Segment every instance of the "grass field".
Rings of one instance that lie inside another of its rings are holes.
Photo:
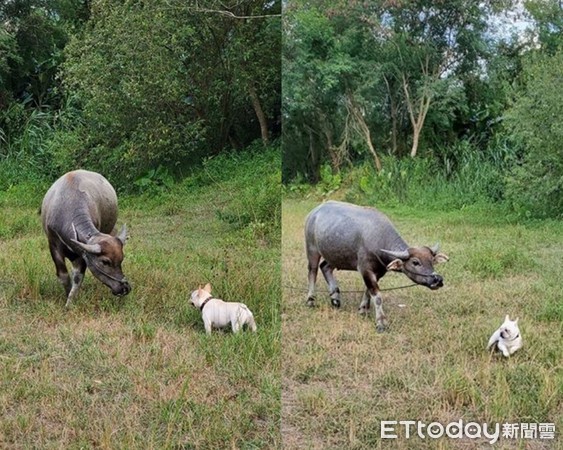
[[[133,286],[132,294],[119,300],[87,271],[83,287],[70,311],[64,308],[64,292],[56,277],[37,211],[46,187],[17,186],[0,196],[0,448],[209,449],[256,449],[280,447],[280,315],[279,152],[237,160],[209,161],[201,175],[189,178],[169,192],[143,197],[122,197],[118,225],[126,222],[131,236],[125,248],[124,272]],[[188,294],[201,283],[212,282],[215,296],[246,303],[255,314],[259,332],[235,334],[218,331],[206,337],[199,310],[188,304]]]
[[[363,318],[356,313],[361,299],[361,293],[343,293],[341,310],[331,308],[324,280],[319,272],[317,287],[317,308],[306,308],[307,264],[304,252],[303,227],[305,215],[319,202],[311,200],[284,199],[282,210],[282,333],[283,337],[282,416],[282,433],[285,449],[364,449],[387,448],[412,449],[459,449],[492,448],[485,439],[409,439],[397,428],[399,439],[380,441],[380,420],[419,420],[425,423],[438,422],[518,423],[555,423],[558,437],[563,427],[563,304],[561,291],[563,246],[563,228],[558,221],[514,224],[493,208],[470,208],[449,213],[417,210],[413,208],[384,209],[407,242],[413,245],[431,245],[438,241],[451,260],[436,270],[445,277],[445,287],[435,292],[419,286],[382,293],[384,306],[390,325],[385,333],[377,334],[373,317]],[[509,359],[485,351],[488,339],[507,314],[518,317],[525,346]],[[501,438],[494,448],[561,449],[560,440],[515,440]],[[363,287],[360,275],[353,272],[335,272],[342,291],[361,291]],[[381,289],[410,284],[403,274],[390,273],[381,282]]]

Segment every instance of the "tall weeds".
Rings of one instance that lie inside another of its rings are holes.
[[[389,205],[403,204],[434,209],[451,208],[455,209],[477,203],[502,202],[504,198],[505,178],[512,162],[510,150],[500,144],[481,152],[470,142],[463,141],[454,146],[436,149],[433,157],[409,158],[400,159],[389,156],[382,157],[382,170],[378,173],[369,161],[353,167],[337,177],[338,183],[334,182],[336,175],[328,171],[321,171],[321,179],[316,189],[321,195],[326,196],[337,190],[345,192],[346,199],[350,201]],[[302,193],[305,187],[297,185],[290,185],[287,191]]]

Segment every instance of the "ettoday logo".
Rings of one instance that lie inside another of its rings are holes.
[[[429,424],[419,421],[410,420],[396,421],[381,421],[381,438],[388,439],[395,439],[399,436],[394,433],[397,425],[404,427],[404,432],[405,438],[409,439],[414,432],[422,439],[428,438],[437,439],[445,435],[450,438],[455,439],[469,438],[470,439],[485,438],[489,439],[489,443],[493,444],[497,442],[500,436],[500,425],[496,424],[493,428],[493,432],[490,431],[489,425],[485,423],[469,422],[465,424],[461,418],[459,421],[449,423],[445,426],[438,422],[433,422]]]
[[[380,435],[382,439],[395,439],[400,438],[396,431],[404,430],[404,436],[407,440],[413,436],[417,436],[422,439],[430,438],[437,439],[446,436],[452,439],[488,439],[489,443],[493,444],[497,442],[501,436],[507,439],[555,439],[555,423],[526,423],[514,424],[510,423],[498,424],[500,423],[493,424],[470,422],[465,423],[461,418],[459,421],[449,423],[444,425],[438,422],[432,422],[428,424],[421,421],[408,420],[394,421],[381,421],[381,431]]]

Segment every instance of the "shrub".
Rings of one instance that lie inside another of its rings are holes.
[[[524,76],[525,86],[516,96],[515,103],[506,115],[507,129],[515,146],[522,147],[524,155],[507,178],[507,197],[515,210],[527,216],[552,217],[563,217],[563,152],[560,145],[563,140],[563,93],[561,89],[561,74],[563,70],[563,49],[558,51],[552,56],[534,56],[524,62]]]

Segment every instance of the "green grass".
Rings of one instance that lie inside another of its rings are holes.
[[[561,343],[563,324],[560,281],[562,277],[563,229],[558,221],[517,222],[496,206],[477,206],[446,212],[401,205],[380,208],[389,215],[404,238],[412,245],[430,245],[438,241],[451,260],[436,269],[445,278],[445,286],[436,292],[421,287],[383,292],[383,306],[390,323],[388,332],[377,334],[373,317],[363,318],[356,313],[361,299],[361,293],[342,293],[343,306],[337,311],[331,307],[324,280],[319,272],[317,284],[319,308],[306,308],[307,264],[303,246],[303,225],[305,216],[319,201],[284,199],[282,211],[282,286],[283,381],[282,406],[284,449],[365,449],[382,448],[443,449],[490,448],[484,441],[441,439],[380,440],[380,421],[385,420],[416,420],[446,423],[460,420],[493,423],[548,422],[556,424],[557,436],[563,426],[563,347]],[[508,313],[513,317],[519,316],[524,347],[508,359],[486,351],[487,340]],[[501,439],[494,448],[560,448],[560,442]],[[336,272],[342,292],[362,290],[362,279],[356,272]],[[381,289],[410,284],[405,275],[390,273],[381,282]]]
[[[198,174],[162,194],[120,198],[119,224],[127,223],[130,237],[125,248],[123,271],[134,286],[130,296],[119,299],[89,273],[71,310],[64,309],[64,292],[57,279],[37,212],[45,187],[34,185],[16,186],[0,194],[0,415],[0,448],[53,448],[256,449],[280,447],[280,305],[279,156],[270,150],[263,155],[227,156],[206,163]],[[245,302],[255,315],[259,332],[234,335],[229,331],[205,335],[199,310],[188,305],[189,292],[207,282],[212,282],[214,294],[224,299]],[[248,183],[255,173],[267,174],[259,181]],[[264,215],[269,203],[270,216]],[[223,220],[224,214],[236,219]]]

